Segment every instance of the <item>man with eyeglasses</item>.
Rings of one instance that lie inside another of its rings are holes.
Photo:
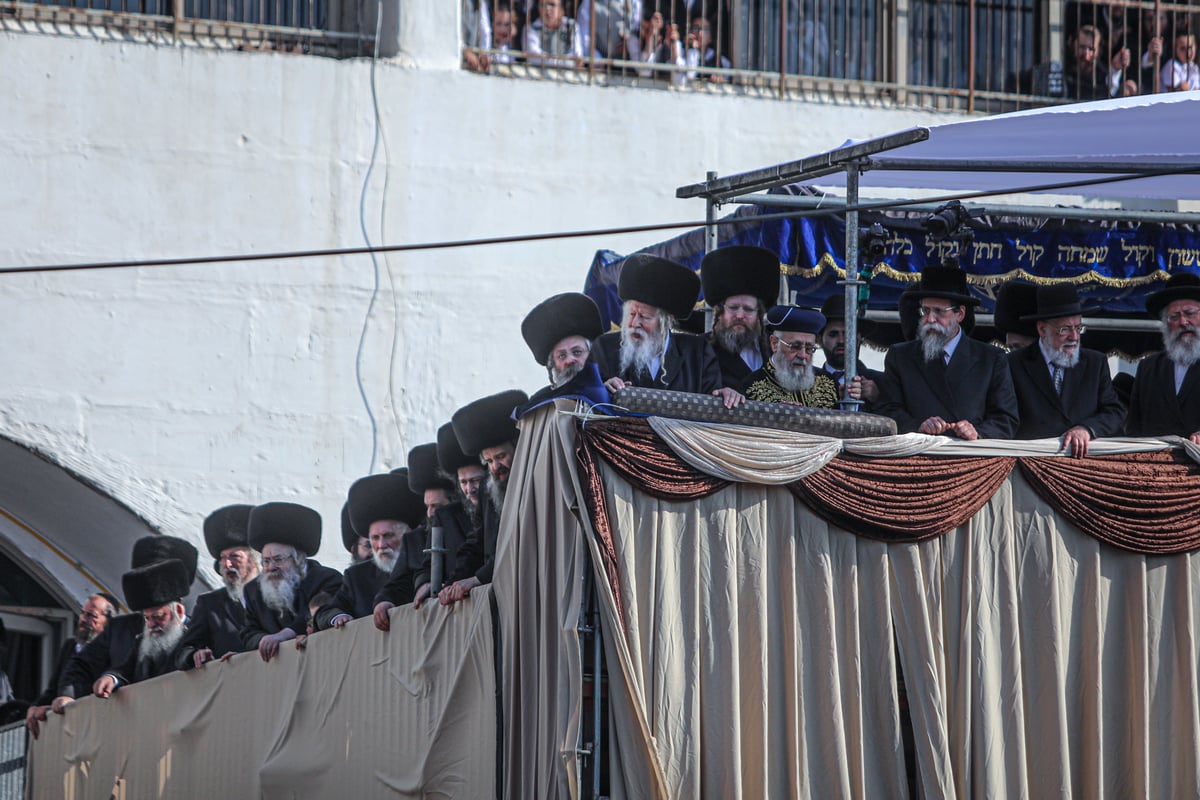
[[[1002,350],[967,337],[962,326],[968,308],[980,303],[967,292],[965,273],[958,268],[931,266],[925,269],[917,286],[905,294],[916,299],[920,320],[916,339],[892,346],[885,357],[884,380],[876,413],[895,418],[899,433],[919,432],[931,435],[945,435],[967,440],[982,438],[1012,438],[1019,423],[1018,406],[1008,365]]]
[[[240,631],[244,624],[244,590],[261,572],[261,556],[248,546],[248,524],[252,505],[234,504],[217,509],[204,520],[203,529],[206,547],[215,560],[215,567],[223,583],[222,587],[199,596],[190,615],[187,630],[176,653],[177,669],[184,670],[201,667],[208,662],[242,650]]]
[[[37,738],[40,732],[40,723],[45,722],[60,683],[60,679],[70,658],[81,651],[104,630],[107,624],[116,614],[117,600],[106,592],[90,595],[83,605],[74,635],[65,642],[60,652],[46,689],[34,702],[27,711],[26,726],[33,737]]]
[[[240,632],[243,651],[257,650],[263,661],[270,661],[282,643],[306,633],[309,619],[309,601],[320,592],[337,593],[343,578],[338,571],[322,565],[308,556],[319,551],[322,529],[320,514],[313,509],[295,503],[273,502],[254,507],[249,515],[247,538],[249,546],[262,554],[262,574],[245,586],[245,623]]]
[[[740,405],[745,399],[736,389],[723,386],[719,364],[711,345],[702,337],[673,330],[676,321],[689,317],[700,293],[701,280],[686,266],[650,254],[635,254],[626,260],[618,280],[618,294],[623,303],[623,321],[621,331],[604,333],[593,343],[592,355],[610,392],[617,392],[629,386],[708,394],[721,397],[727,409]]]
[[[1134,436],[1178,435],[1200,445],[1200,355],[1200,278],[1190,273],[1181,273],[1170,277],[1164,289],[1150,295],[1146,302],[1147,311],[1160,319],[1165,350],[1143,359],[1138,366],[1126,421],[1126,434]]]
[[[515,411],[518,419],[526,413],[559,398],[581,400],[591,405],[609,403],[610,397],[601,380],[598,366],[590,360],[592,341],[602,334],[603,326],[599,309],[590,297],[577,291],[553,296],[539,304],[527,314],[521,325],[521,333],[535,360],[546,368],[550,384],[537,392]]]
[[[1020,422],[1015,439],[1060,438],[1062,451],[1077,458],[1086,456],[1092,438],[1119,435],[1123,424],[1124,410],[1112,386],[1107,359],[1102,353],[1082,348],[1080,339],[1085,327],[1082,323],[1083,310],[1075,287],[1067,284],[1036,287],[1036,312],[1021,317],[1022,322],[1035,324],[1038,338],[1034,343],[1012,352],[1007,356],[1018,402]]]
[[[701,278],[705,300],[713,309],[713,327],[707,338],[717,356],[723,386],[737,388],[743,386],[750,374],[762,368],[772,353],[764,334],[763,321],[766,310],[776,303],[780,286],[780,264],[778,255],[762,247],[734,245],[719,248],[705,255],[701,264]]]
[[[829,409],[835,408],[838,401],[838,387],[829,375],[813,371],[812,358],[819,348],[816,338],[818,333],[827,323],[821,312],[792,306],[775,306],[766,314],[765,323],[769,332],[772,355],[766,364],[748,377],[744,387],[745,396],[751,400]]]

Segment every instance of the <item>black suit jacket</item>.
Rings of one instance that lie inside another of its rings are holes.
[[[247,651],[255,649],[264,635],[276,633],[288,627],[298,636],[306,634],[309,615],[309,600],[321,592],[328,592],[331,596],[337,593],[342,581],[342,574],[336,570],[320,565],[315,559],[307,559],[307,572],[297,588],[291,609],[282,614],[277,614],[264,602],[259,581],[267,574],[245,585],[244,594],[246,602],[245,623],[240,632],[242,649]]]
[[[696,335],[672,331],[657,378],[651,379],[645,375],[623,374],[619,372],[620,358],[620,331],[602,334],[593,344],[592,357],[598,366],[603,380],[618,376],[635,386],[707,394],[722,388],[721,372],[714,350],[704,338]]]
[[[715,341],[714,334],[710,332],[704,337],[716,355],[721,375],[722,385],[730,388],[739,389],[754,370],[750,369],[739,353],[732,353],[719,346]],[[758,348],[764,364],[770,359],[771,351],[766,337],[759,337]]]
[[[78,698],[91,694],[94,681],[116,665],[124,665],[132,651],[136,655],[137,639],[144,629],[144,622],[140,613],[119,615],[109,620],[104,630],[79,653],[71,657],[61,675],[57,695]]]
[[[207,648],[212,650],[214,658],[219,658],[229,652],[242,652],[240,631],[246,621],[242,604],[232,599],[226,590],[222,588],[200,595],[197,599],[189,620],[187,630],[176,652],[176,668],[182,670],[192,669],[194,665],[193,656],[196,651]]]
[[[46,684],[45,690],[34,700],[33,705],[49,705],[57,695],[63,673],[69,660],[76,654],[76,639],[72,636],[66,640],[60,648],[53,670]]]
[[[388,579],[389,574],[382,571],[375,563],[373,559],[351,565],[344,571],[341,585],[332,602],[319,609],[315,618],[316,629],[324,630],[329,628],[333,618],[341,614],[348,614],[355,619],[373,614],[376,594]],[[402,554],[398,555],[396,567],[399,567],[403,559]]]
[[[452,579],[459,550],[473,530],[470,515],[459,500],[437,509],[433,521],[434,525],[440,525],[443,531],[443,545],[447,551],[445,555],[442,580],[444,584]],[[432,563],[431,554],[422,553],[420,564],[413,577],[414,590],[431,581]],[[485,496],[482,502],[486,504],[491,503]]]
[[[1011,439],[1019,424],[1018,406],[1009,369],[1003,351],[963,335],[949,364],[944,364],[940,358],[928,363],[924,358],[919,340],[894,345],[887,353],[880,402],[876,412],[896,419],[899,433],[915,432],[926,419],[937,415],[949,422],[970,421],[981,438]]]
[[[861,376],[874,382],[881,393],[881,397],[874,403],[863,400],[860,410],[871,413],[877,413],[876,408],[882,401],[882,394],[884,378],[883,373],[868,368],[859,360],[856,364],[856,375]],[[815,369],[818,375],[823,372],[831,378],[838,387],[838,395],[840,400],[844,389],[841,382],[844,378],[844,370],[835,370],[827,361],[822,367]]]
[[[1186,374],[1180,392],[1176,396],[1174,381],[1174,364],[1165,353],[1161,352],[1145,358],[1138,366],[1126,421],[1126,434],[1134,436],[1151,436],[1176,435],[1187,437],[1200,430],[1200,363],[1191,365]]]
[[[1084,426],[1096,437],[1120,435],[1124,410],[1111,383],[1111,376],[1106,357],[1097,351],[1080,348],[1079,363],[1064,371],[1061,397],[1055,393],[1051,376],[1037,341],[1007,356],[1018,402],[1020,422],[1015,439],[1032,439],[1058,437],[1074,426]]]
[[[482,501],[482,522],[479,528],[472,529],[458,551],[450,579],[454,581],[465,579],[473,575],[483,584],[491,583],[493,575],[496,544],[501,516],[501,511],[496,508],[488,497]]]

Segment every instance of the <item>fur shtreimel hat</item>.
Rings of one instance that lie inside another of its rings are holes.
[[[341,512],[341,536],[344,548],[352,554],[360,538],[353,527],[349,512],[349,502],[343,504]]]
[[[702,260],[700,272],[705,301],[712,306],[720,304],[732,295],[749,295],[757,298],[765,309],[776,304],[780,288],[780,261],[776,253],[761,247],[745,245],[732,245],[719,248],[706,254]]]
[[[1037,338],[1037,330],[1034,324],[1024,318],[1035,311],[1037,304],[1037,287],[1033,284],[1017,281],[1009,281],[1000,286],[996,298],[993,327],[1002,334],[1012,333]]]
[[[457,477],[457,470],[463,466],[480,465],[478,457],[464,453],[455,434],[452,423],[447,422],[437,430],[437,445],[438,463],[442,470],[449,475]]]
[[[685,320],[691,313],[698,299],[701,286],[700,278],[686,266],[663,258],[646,254],[633,254],[623,263],[618,281],[618,294],[622,302],[632,300],[664,310],[679,320]]]
[[[287,502],[271,502],[254,507],[250,514],[248,528],[248,542],[250,547],[261,552],[267,543],[275,543],[290,546],[306,556],[311,556],[319,551],[322,533],[322,521],[318,512],[306,506]]]
[[[355,531],[361,536],[368,537],[371,524],[380,520],[393,520],[405,522],[411,528],[419,527],[425,516],[424,498],[410,490],[407,468],[392,473],[373,475],[361,478],[352,485],[348,494],[348,503],[351,522]]]
[[[253,506],[246,504],[235,504],[220,508],[210,514],[204,521],[203,530],[206,546],[212,558],[219,558],[223,550],[235,547],[247,547],[247,537],[249,518]]]
[[[463,453],[478,457],[482,450],[516,440],[518,433],[517,424],[512,420],[513,409],[528,402],[528,396],[520,390],[510,390],[479,399],[456,411],[452,418],[453,429]]]
[[[194,581],[198,562],[198,551],[191,543],[177,537],[166,535],[151,535],[139,539],[134,543],[131,559],[131,567],[135,569],[160,561],[171,559],[178,559],[187,570],[189,586]]]
[[[556,345],[566,337],[579,336],[590,341],[598,337],[604,331],[599,309],[591,298],[577,291],[554,295],[533,308],[521,323],[522,336],[538,364],[545,366]]]
[[[454,487],[452,482],[443,475],[439,467],[438,446],[435,442],[415,446],[409,451],[407,459],[409,488],[415,493],[422,494],[429,489],[443,489],[451,493]]]
[[[187,593],[191,584],[186,565],[177,559],[172,558],[151,563],[134,569],[122,575],[122,583],[126,604],[132,611],[136,612],[180,601]]]

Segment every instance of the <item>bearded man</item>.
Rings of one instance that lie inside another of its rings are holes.
[[[248,545],[262,554],[263,573],[244,587],[245,607],[245,623],[240,632],[244,651],[257,649],[262,659],[268,662],[276,653],[281,643],[306,633],[309,619],[309,600],[321,592],[337,593],[342,581],[342,574],[308,557],[319,550],[321,539],[321,517],[315,510],[299,504],[275,502],[253,507],[248,524]]]
[[[831,378],[838,387],[839,399],[844,390],[849,397],[863,401],[862,410],[871,412],[879,398],[879,386],[883,376],[874,370],[870,370],[859,360],[857,346],[854,355],[856,363],[855,376],[847,389],[845,377],[847,354],[847,343],[845,313],[845,293],[840,291],[829,296],[823,303],[821,312],[827,322],[817,337],[826,360],[820,370]],[[871,330],[870,323],[864,319],[857,320],[859,334],[866,334]]]
[[[737,388],[743,386],[750,374],[762,368],[771,355],[763,324],[766,310],[775,305],[780,286],[780,264],[778,256],[770,250],[753,246],[734,245],[722,247],[706,254],[702,260],[700,273],[705,301],[713,308],[713,327],[707,338],[718,358],[723,386]]]
[[[980,303],[968,293],[965,274],[955,267],[926,267],[917,286],[905,294],[916,300],[920,323],[916,340],[892,346],[885,359],[884,380],[876,413],[894,418],[899,433],[918,432],[933,435],[948,435],[967,440],[982,438],[1011,438],[1019,425],[1018,406],[1007,362],[1001,350],[965,336],[962,324],[968,309]]]
[[[815,336],[825,325],[825,317],[818,312],[793,306],[774,306],[766,316],[766,326],[770,333],[771,357],[766,365],[748,376],[743,390],[747,399],[830,409],[836,406],[838,399],[837,386],[829,376],[814,372],[812,357],[819,348]]]
[[[1200,301],[1200,278],[1190,273],[1183,273],[1171,276],[1164,289],[1150,295],[1146,302],[1147,311],[1160,319],[1165,350],[1146,358],[1139,363],[1131,395],[1125,428],[1128,435],[1139,436],[1179,435],[1200,444]]]
[[[360,478],[350,488],[347,501],[352,524],[356,531],[366,534],[372,545],[372,560],[353,565],[345,570],[341,583],[331,602],[320,609],[314,619],[316,629],[341,628],[354,619],[371,615],[376,604],[375,597],[392,576],[401,576],[404,587],[411,587],[410,567],[403,555],[404,540],[421,524],[425,513],[422,497],[410,490],[407,469]],[[402,603],[411,600],[411,588],[407,588]]]
[[[40,732],[40,723],[45,721],[59,685],[62,674],[70,658],[79,653],[104,630],[108,622],[116,615],[117,603],[115,598],[105,593],[99,593],[89,596],[83,605],[73,637],[69,638],[61,649],[46,689],[34,702],[26,712],[26,726],[33,737],[37,738]]]
[[[736,389],[722,386],[720,368],[711,345],[701,337],[673,330],[676,321],[689,317],[699,296],[700,280],[690,269],[680,264],[648,254],[634,254],[624,262],[618,282],[618,294],[623,303],[622,331],[606,333],[597,338],[592,349],[592,356],[609,391],[616,392],[629,386],[708,394],[721,397],[727,408],[733,408],[745,401]]]
[[[191,581],[186,566],[177,559],[169,559],[132,570],[121,577],[127,606],[143,617],[144,630],[137,638],[137,646],[123,664],[113,666],[94,682],[92,693],[98,698],[107,699],[120,687],[152,678],[175,671],[175,651],[185,632],[185,610],[182,600],[189,590]]]
[[[1119,435],[1122,427],[1124,410],[1112,386],[1110,369],[1104,354],[1081,347],[1083,309],[1074,286],[1063,284],[1036,288],[1036,312],[1021,317],[1022,321],[1036,325],[1038,341],[1007,355],[1018,403],[1020,422],[1015,438],[1032,439],[1060,437],[1063,451],[1079,459],[1087,455],[1089,442],[1095,437]]]
[[[581,293],[571,292],[553,296],[539,304],[527,314],[521,325],[521,333],[535,360],[546,367],[550,384],[537,392],[514,412],[518,419],[525,414],[557,399],[579,400],[591,406],[608,404],[611,398],[600,377],[598,366],[590,360],[592,341],[602,334],[603,326],[599,309],[591,298]]]
[[[236,504],[217,509],[204,520],[203,529],[206,546],[215,561],[215,566],[222,580],[223,587],[199,596],[189,618],[188,628],[177,652],[177,669],[184,670],[201,667],[207,662],[242,650],[240,631],[245,622],[244,590],[246,585],[258,577],[261,571],[261,556],[248,546],[248,526],[252,505]]]

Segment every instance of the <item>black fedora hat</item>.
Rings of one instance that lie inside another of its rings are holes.
[[[702,258],[700,274],[705,301],[712,306],[719,305],[732,295],[749,295],[757,298],[766,309],[775,304],[778,298],[780,285],[780,261],[777,254],[765,248],[747,245],[730,245],[709,252]]]
[[[699,295],[701,284],[700,278],[687,266],[656,256],[638,253],[628,257],[623,264],[618,281],[618,295],[623,302],[633,300],[664,310],[679,320],[686,319],[690,315]]]
[[[1025,318],[1036,310],[1038,287],[1033,284],[1017,281],[1008,281],[999,287],[997,291],[993,321],[993,327],[1002,334],[1012,333],[1037,338],[1036,326]]]
[[[249,516],[253,506],[246,504],[234,504],[217,509],[206,518],[203,524],[203,532],[207,549],[213,558],[219,558],[222,551],[235,547],[248,547],[248,530]]]
[[[189,542],[177,537],[166,535],[149,535],[135,541],[131,556],[131,567],[135,569],[160,561],[171,559],[179,560],[187,569],[189,585],[195,578],[198,560],[198,550]]]
[[[411,528],[419,527],[426,514],[423,498],[409,489],[408,469],[402,468],[391,473],[372,475],[357,480],[350,488],[348,495],[349,514],[353,528],[360,536],[367,537],[372,523],[382,520],[393,520],[405,522]]]
[[[594,301],[586,295],[578,292],[569,292],[553,296],[534,307],[526,316],[521,325],[522,336],[538,364],[545,365],[557,343],[570,336],[579,336],[591,341],[604,332],[600,312]]]
[[[828,296],[822,304],[820,311],[826,320],[825,326],[833,322],[839,322],[844,323],[846,317],[845,308],[845,294],[840,289],[834,293]],[[866,334],[875,328],[871,321],[860,317],[858,321],[858,331],[860,335]]]
[[[479,399],[456,411],[452,417],[453,429],[462,451],[466,454],[478,457],[482,450],[517,439],[518,427],[511,417],[515,408],[528,402],[528,396],[521,390],[509,390]]]
[[[464,453],[455,434],[452,423],[447,422],[437,430],[437,451],[438,463],[442,470],[450,476],[457,477],[457,469],[474,465],[481,466],[478,456],[469,455]]]
[[[298,504],[286,502],[271,502],[254,507],[251,512],[248,527],[248,543],[252,548],[261,552],[267,543],[275,543],[290,546],[301,552],[304,556],[314,556],[320,548],[322,525],[320,514],[314,509]]]
[[[1188,299],[1200,301],[1200,276],[1190,273],[1178,273],[1169,278],[1164,288],[1147,296],[1146,305],[1147,311],[1157,318],[1169,303],[1177,300]]]
[[[122,585],[127,605],[131,611],[137,612],[179,601],[187,594],[191,583],[186,565],[176,558],[153,562],[122,574]]]
[[[442,472],[439,467],[438,452],[438,445],[434,443],[426,443],[410,449],[407,459],[409,488],[414,492],[420,494],[429,489],[442,489],[453,492],[453,484]]]
[[[1022,321],[1030,322],[1074,316],[1088,313],[1094,309],[1082,307],[1076,288],[1070,284],[1054,284],[1036,287],[1036,312],[1022,316]]]
[[[919,282],[906,292],[917,298],[926,297],[942,298],[972,307],[980,304],[979,300],[969,294],[967,287],[966,274],[963,270],[953,267],[929,266],[922,272]]]

